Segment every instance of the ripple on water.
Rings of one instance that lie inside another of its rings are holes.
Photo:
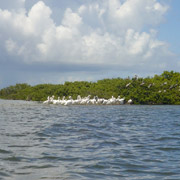
[[[25,166],[21,168],[24,169],[46,169],[56,167],[58,167],[51,164],[46,164],[44,165],[35,165]]]
[[[174,151],[180,151],[180,148],[178,147],[161,147],[157,148],[158,150],[171,152]]]
[[[20,180],[25,179],[29,180],[34,179],[118,179],[124,179],[128,180],[139,179],[174,179],[179,180],[180,174],[179,170],[180,168],[180,141],[180,119],[180,110],[179,106],[77,106],[65,107],[52,105],[48,106],[32,102],[16,101],[0,101],[0,179],[16,179]]]
[[[2,173],[0,169],[0,177],[9,177],[11,176],[7,173],[3,172]]]
[[[19,162],[27,160],[27,158],[23,157],[15,156],[12,156],[8,157],[2,159],[5,161],[10,161],[15,162]]]
[[[3,150],[5,149],[0,149],[0,154],[11,154],[12,152],[13,151]]]

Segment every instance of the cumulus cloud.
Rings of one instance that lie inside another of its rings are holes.
[[[164,20],[164,14],[168,11],[168,6],[160,3],[156,0],[108,0],[96,1],[94,0],[82,3],[75,9],[68,7],[65,11],[60,24],[56,24],[52,17],[53,9],[47,6],[43,1],[39,1],[32,6],[29,11],[22,7],[26,0],[16,0],[19,4],[16,10],[0,9],[0,43],[5,49],[7,54],[17,59],[21,62],[26,64],[39,63],[46,63],[60,65],[67,65],[86,66],[90,65],[115,69],[127,69],[132,70],[147,69],[143,71],[158,69],[163,69],[168,67],[169,59],[174,56],[168,49],[168,44],[157,39],[155,27]]]

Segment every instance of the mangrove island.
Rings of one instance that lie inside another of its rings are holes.
[[[66,82],[63,84],[41,84],[33,86],[29,85],[25,83],[7,87],[0,90],[0,98],[3,99],[37,101],[46,101],[47,97],[53,96],[57,99],[61,97],[65,99],[65,97],[75,99],[79,96],[84,97],[88,97],[88,96],[109,99],[113,97],[117,98],[122,97],[125,102],[132,100],[133,104],[139,104],[156,105],[167,104],[180,105],[180,73],[172,71],[165,71],[160,75],[154,75],[154,77],[150,77],[142,78],[136,76],[132,78],[116,78],[99,80],[96,82],[79,81],[71,82]]]

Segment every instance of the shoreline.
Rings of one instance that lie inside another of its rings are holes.
[[[93,104],[87,105],[68,105],[72,107],[73,106],[180,106],[180,104],[130,104],[124,103],[126,104],[119,105],[115,104],[117,105],[103,105],[97,104],[91,105]],[[0,98],[0,101],[15,101],[30,102],[34,102],[39,104],[43,104],[43,102],[44,101],[36,101],[30,100],[30,101],[18,99],[12,100],[14,99],[4,99]],[[50,105],[57,106],[61,106],[63,105],[48,104],[44,104],[46,106]]]

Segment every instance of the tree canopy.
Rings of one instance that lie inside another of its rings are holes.
[[[0,98],[3,99],[22,100],[43,101],[47,99],[47,96],[51,96],[54,95],[56,99],[57,97],[67,96],[65,97],[72,96],[74,100],[79,95],[83,97],[90,95],[108,99],[112,96],[116,97],[118,96],[125,97],[127,101],[128,99],[132,99],[134,104],[180,104],[180,73],[172,71],[165,71],[160,75],[156,75],[153,77],[139,78],[135,77],[131,78],[121,78],[105,79],[94,82],[79,81],[71,82],[66,82],[63,84],[41,84],[33,86],[26,84],[18,84],[4,88],[0,90]]]

